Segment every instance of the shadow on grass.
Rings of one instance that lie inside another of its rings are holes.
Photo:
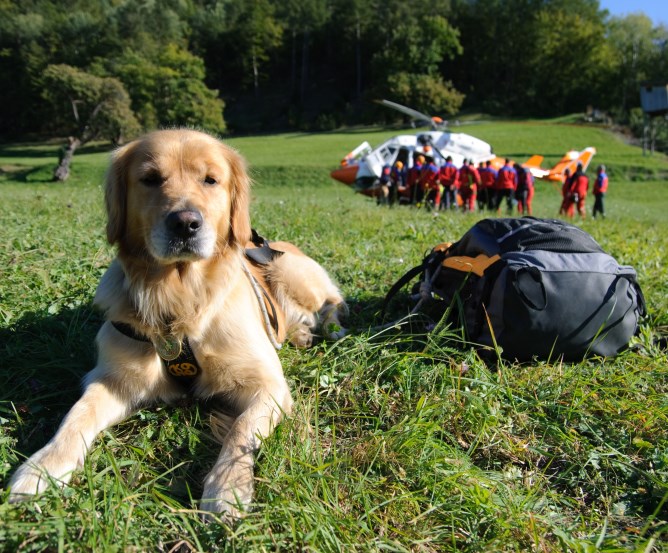
[[[8,176],[7,182],[46,183],[51,182],[56,183],[52,175],[56,165],[54,164],[43,165],[28,167],[23,166],[7,167],[0,168],[0,176]],[[0,185],[3,183],[0,180]]]
[[[0,405],[5,404],[9,413],[15,411],[24,424],[18,426],[19,447],[22,452],[33,451],[46,443],[60,423],[63,415],[80,395],[80,385],[83,375],[94,366],[95,354],[94,338],[101,322],[100,316],[88,305],[72,309],[66,309],[55,315],[32,313],[26,314],[10,328],[0,328],[0,354],[2,362],[0,366]]]
[[[8,328],[0,328],[0,416],[8,421],[4,429],[5,435],[17,438],[15,450],[22,457],[27,457],[45,445],[54,435],[66,414],[81,395],[81,382],[86,373],[94,367],[96,360],[95,336],[103,322],[103,316],[89,305],[63,310],[56,314],[28,313]],[[212,406],[201,404],[188,409],[146,409],[141,416],[131,418],[121,426],[112,427],[121,435],[139,434],[144,427],[171,421],[170,425],[179,430],[179,436],[164,441],[174,458],[184,466],[176,470],[174,474],[165,476],[163,484],[171,489],[172,495],[185,505],[189,505],[188,487],[200,494],[202,477],[212,466],[218,452],[216,447],[212,448],[213,438],[197,440],[188,439],[188,434],[181,430],[201,424],[200,413],[205,413]],[[18,464],[9,470],[7,478],[18,468]],[[152,470],[161,470],[161,463],[156,463]],[[208,425],[202,425],[202,433],[207,434]],[[193,421],[182,425],[181,420]],[[174,479],[175,484],[166,485]],[[189,474],[194,469],[195,477]],[[0,481],[0,487],[7,484]]]
[[[52,158],[57,161],[59,151],[66,142],[66,140],[58,141],[38,143],[22,143],[0,144],[0,158],[18,159],[33,158]],[[86,144],[77,149],[75,155],[86,154],[105,153],[111,151],[112,147],[109,143],[92,142],[94,143]]]

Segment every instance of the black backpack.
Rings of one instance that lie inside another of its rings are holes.
[[[612,356],[627,348],[631,338],[637,331],[640,317],[646,314],[644,299],[633,268],[619,265],[589,234],[563,221],[524,217],[503,219],[486,219],[477,223],[457,243],[437,245],[424,259],[421,265],[410,270],[388,292],[384,305],[405,285],[421,274],[420,280],[413,288],[413,297],[419,300],[413,311],[419,311],[426,302],[438,304],[450,323],[462,326],[467,340],[480,348],[480,353],[496,357],[497,345],[502,357],[511,360],[526,361],[534,359],[577,361],[589,355]]]

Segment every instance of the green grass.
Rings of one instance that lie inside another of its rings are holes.
[[[668,189],[660,177],[668,173],[665,157],[648,158],[601,129],[540,122],[494,122],[461,128],[491,142],[500,155],[544,154],[554,161],[567,149],[595,146],[612,174],[606,220],[578,222],[620,261],[636,267],[651,312],[633,349],[614,359],[593,359],[578,364],[540,363],[489,370],[472,352],[435,338],[417,347],[404,336],[372,334],[383,297],[390,285],[436,243],[460,237],[481,215],[433,215],[407,208],[388,210],[334,182],[327,175],[343,155],[366,138],[373,144],[395,132],[378,131],[246,137],[228,140],[250,159],[254,177],[253,224],[264,236],[293,240],[332,272],[350,303],[353,334],[337,344],[322,344],[307,352],[286,347],[280,353],[296,402],[295,412],[263,445],[258,457],[255,509],[235,528],[200,522],[196,510],[202,479],[218,454],[208,429],[208,406],[149,409],[99,436],[84,466],[65,490],[51,489],[39,499],[16,506],[0,501],[0,548],[9,551],[298,551],[660,551],[668,536],[668,358],[654,340],[668,323]],[[94,149],[75,157],[72,179],[64,184],[48,183],[57,146],[25,144],[0,147],[0,229],[0,485],[4,485],[22,459],[46,443],[79,393],[79,380],[95,361],[93,340],[101,318],[90,308],[94,289],[114,253],[105,242],[101,184],[108,154]],[[534,214],[555,217],[561,197],[553,185],[538,182]]]

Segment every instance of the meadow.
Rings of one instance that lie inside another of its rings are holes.
[[[254,180],[252,221],[263,236],[291,240],[329,269],[349,301],[351,334],[337,344],[322,343],[307,351],[284,347],[279,353],[294,394],[295,410],[258,452],[254,509],[236,526],[201,522],[197,509],[202,480],[219,451],[208,427],[208,406],[150,408],[99,436],[84,465],[65,489],[50,488],[40,498],[17,505],[8,505],[6,483],[20,461],[46,443],[79,393],[79,381],[95,362],[94,338],[102,317],[90,305],[97,282],[115,254],[105,241],[102,188],[109,147],[101,143],[76,154],[70,180],[61,185],[50,182],[58,144],[0,144],[0,549],[6,551],[428,551],[662,552],[668,542],[668,363],[666,345],[668,322],[668,160],[662,155],[647,156],[604,128],[541,121],[496,121],[460,128],[493,144],[496,153],[520,159],[539,152],[549,165],[570,148],[597,147],[593,164],[606,163],[611,178],[606,220],[575,220],[621,263],[635,266],[650,311],[630,349],[614,359],[593,358],[580,363],[542,362],[487,367],[474,352],[451,340],[374,332],[386,290],[436,243],[456,239],[486,214],[442,213],[437,217],[422,209],[381,207],[328,178],[342,157],[364,139],[375,145],[397,130],[357,129],[346,132],[239,137],[227,140],[248,158]],[[534,216],[555,217],[560,206],[560,191],[549,183],[537,182]]]

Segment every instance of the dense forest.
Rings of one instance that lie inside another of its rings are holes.
[[[638,89],[641,81],[668,81],[668,30],[639,13],[616,19],[600,8],[598,0],[435,0],[422,4],[393,0],[0,0],[0,138],[69,136],[78,144],[100,137],[121,141],[143,129],[169,125],[194,125],[216,132],[257,132],[284,129],[326,130],[345,125],[388,121],[398,116],[372,101],[384,97],[432,114],[448,117],[463,112],[480,112],[493,115],[544,117],[593,110],[619,122],[637,125],[640,118]]]

